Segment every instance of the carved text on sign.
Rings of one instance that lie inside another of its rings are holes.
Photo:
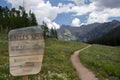
[[[26,28],[18,29],[10,31],[9,36],[9,52],[10,60],[9,58],[10,62],[10,73],[14,76],[28,75],[32,74],[36,74],[40,71],[42,63],[44,50],[44,42],[43,33],[41,29],[36,27],[30,27]]]

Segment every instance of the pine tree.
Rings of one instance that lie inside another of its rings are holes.
[[[29,12],[30,17],[29,20],[29,24],[32,26],[37,26],[38,25],[37,22],[35,15],[35,14],[30,11]]]
[[[3,24],[3,9],[0,5],[0,28],[1,32],[3,28],[2,22]]]
[[[58,39],[57,30],[55,28],[55,38]]]
[[[46,23],[43,21],[43,25],[42,23],[41,27],[43,30],[43,34],[45,39],[49,37],[49,29]]]
[[[10,21],[9,14],[9,10],[7,6],[4,8],[4,28],[6,29],[6,33],[9,29],[9,25]]]
[[[24,7],[20,6],[19,5],[19,9],[17,10],[14,8],[11,9],[11,11],[8,7],[4,7],[0,6],[0,31],[7,31],[7,32],[12,29],[25,27],[32,26],[37,26],[37,23],[36,18],[34,14],[34,13],[29,14],[25,11]]]
[[[55,38],[58,39],[57,34],[57,33],[56,29],[53,28],[49,31],[51,32],[50,36],[51,38]]]

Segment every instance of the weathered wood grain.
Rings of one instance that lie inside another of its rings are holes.
[[[9,55],[10,59],[9,57],[10,67],[10,73],[14,76],[19,76],[28,75],[35,74],[39,73],[39,72],[41,68],[43,58],[44,50],[44,42],[43,33],[41,29],[42,28],[32,27],[27,27],[29,28],[25,28],[12,30],[9,32]]]

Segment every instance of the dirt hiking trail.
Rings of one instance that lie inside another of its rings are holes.
[[[88,46],[76,51],[71,55],[70,59],[74,67],[75,68],[80,79],[81,80],[98,80],[95,76],[90,70],[83,66],[80,60],[79,55],[80,52],[92,46],[90,45],[88,45]]]

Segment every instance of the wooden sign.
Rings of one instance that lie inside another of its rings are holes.
[[[26,27],[28,28],[24,28],[12,30],[9,33],[9,55],[10,59],[9,57],[10,67],[10,73],[14,76],[20,76],[25,75],[36,74],[40,72],[41,67],[43,58],[44,48],[44,42],[43,33],[41,29],[42,28],[34,27]]]

